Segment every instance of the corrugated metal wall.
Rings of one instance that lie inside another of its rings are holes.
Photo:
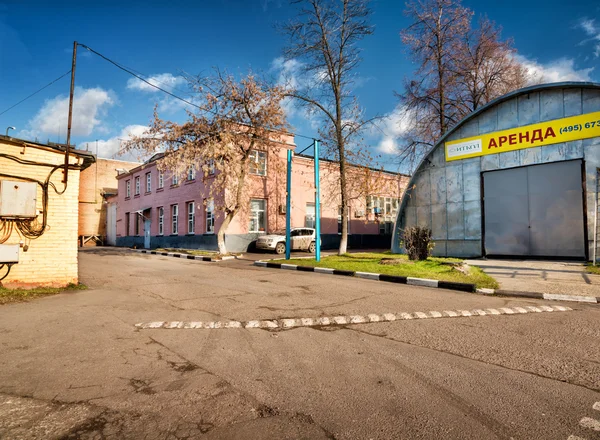
[[[419,225],[431,228],[436,245],[432,254],[439,256],[473,257],[482,256],[481,172],[486,171],[575,159],[584,159],[586,168],[588,227],[589,246],[592,246],[595,190],[596,186],[596,167],[600,167],[600,137],[495,154],[449,162],[445,160],[444,142],[439,143],[420,165],[412,179],[398,214],[392,247],[393,252],[402,252],[399,244],[402,230],[407,226]],[[511,97],[497,104],[493,104],[454,129],[443,141],[450,141],[541,122],[593,112],[600,111],[600,86],[590,85],[575,87],[571,85],[539,86],[534,90],[524,94],[518,92]]]

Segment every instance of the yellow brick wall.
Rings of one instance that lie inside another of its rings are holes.
[[[9,276],[2,281],[2,285],[9,288],[20,287],[53,286],[59,287],[78,282],[78,262],[77,250],[79,177],[80,171],[70,170],[67,189],[64,194],[58,195],[51,187],[49,191],[48,214],[48,225],[43,235],[37,239],[29,240],[21,238],[14,228],[11,237],[3,244],[14,244],[23,240],[30,245],[26,252],[21,248],[19,252],[19,263],[13,266]],[[40,148],[19,146],[0,140],[0,153],[11,155],[26,160],[55,164],[64,163],[64,154]],[[19,164],[0,156],[0,173],[32,178],[44,182],[52,168]],[[62,170],[57,170],[50,179],[60,192],[64,187]],[[37,209],[42,210],[42,188],[37,184]],[[71,157],[70,162],[74,164],[79,160],[75,157]],[[4,275],[6,269],[1,269],[0,276]],[[0,175],[0,179],[10,179]],[[41,221],[41,215],[37,218]]]
[[[97,159],[97,162],[85,170],[81,172],[80,178],[79,201],[79,235],[95,235],[106,236],[106,206],[102,194],[105,188],[117,189],[118,185],[117,176],[117,169],[132,169],[142,164],[138,163],[107,159]]]

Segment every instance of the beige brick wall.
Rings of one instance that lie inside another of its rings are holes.
[[[95,235],[106,236],[106,208],[102,195],[105,188],[110,188],[115,189],[118,187],[117,174],[117,169],[131,169],[140,165],[140,163],[106,159],[97,159],[97,162],[85,170],[81,172],[79,194],[79,235]]]
[[[32,240],[22,239],[15,229],[5,244],[14,244],[23,240],[30,246],[26,252],[21,248],[19,252],[19,263],[13,266],[9,276],[2,281],[3,286],[11,288],[18,287],[53,286],[59,287],[78,282],[77,238],[78,222],[79,171],[70,170],[67,189],[64,194],[58,195],[51,187],[49,191],[48,212],[48,227],[41,237]],[[26,160],[55,164],[64,163],[64,155],[47,149],[29,146],[23,147],[0,140],[0,152]],[[32,178],[45,182],[51,168],[38,166],[23,165],[0,156],[0,173]],[[50,179],[60,192],[64,187],[62,170],[57,170]],[[42,210],[42,190],[38,184],[37,199],[37,209]],[[77,157],[71,157],[71,163],[77,163]],[[5,274],[5,269],[1,269],[0,276]],[[0,175],[0,179],[10,179]]]

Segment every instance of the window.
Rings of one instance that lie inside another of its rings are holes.
[[[210,159],[208,162],[208,174],[211,175],[215,174],[215,163],[213,159]]]
[[[177,174],[173,174],[172,179],[172,185],[178,185],[178,176]]]
[[[131,213],[127,212],[125,214],[125,236],[129,236],[130,228],[130,214]]]
[[[158,210],[158,235],[164,235],[164,209],[163,207],[159,207]]]
[[[190,166],[188,169],[187,178],[188,182],[189,181],[195,180],[196,171],[194,166]]]
[[[127,180],[126,183],[126,198],[130,198],[131,194],[131,184],[130,180]]]
[[[138,176],[136,177],[135,178],[135,195],[139,195],[140,193],[140,177]]]
[[[139,217],[141,217],[136,213],[134,213],[134,220],[135,236],[139,236],[140,234],[140,230],[139,225],[140,227],[140,221]]]
[[[342,208],[343,207],[339,206],[338,211],[338,234],[342,234]],[[350,234],[350,207],[348,207],[347,226],[347,233]]]
[[[307,203],[306,205],[305,222],[305,227],[314,228],[315,228],[316,223],[315,218],[315,204],[313,203]]]
[[[392,234],[395,219],[399,205],[399,199],[390,197],[367,196],[367,212],[375,214],[375,221],[379,222],[379,233],[388,235]]]
[[[151,173],[149,172],[150,173],[146,173],[146,191],[147,193],[151,192]]]
[[[266,220],[265,209],[266,201],[263,199],[252,199],[250,203],[250,217],[249,232],[264,232],[266,229]]]
[[[158,189],[160,189],[164,188],[164,173],[160,172],[158,174]]]
[[[250,166],[249,170],[250,174],[261,175],[259,176],[265,176],[266,172],[267,156],[266,152],[254,150],[252,150],[249,157],[250,162]]]
[[[205,202],[206,204],[206,233],[214,233],[214,200],[210,199]]]
[[[379,225],[379,232],[380,234],[391,235],[392,233],[393,226],[393,222],[389,221],[382,221]]]
[[[374,204],[373,202],[374,213],[377,215],[379,215],[383,214],[383,204],[384,206],[383,198],[379,197],[374,197],[373,200]]]
[[[178,205],[171,205],[172,222],[172,226],[171,231],[172,235],[177,235],[178,233]]]
[[[187,203],[188,223],[188,229],[187,233],[190,234],[194,234],[195,230],[195,215],[194,210],[195,206],[194,202],[189,202]]]

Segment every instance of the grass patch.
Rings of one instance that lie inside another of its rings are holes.
[[[586,271],[591,274],[600,275],[600,266],[594,266],[593,264],[589,263],[586,266]]]
[[[323,257],[319,263],[311,259],[276,260],[277,263],[285,263],[305,266],[324,267],[343,270],[367,272],[392,275],[467,283],[473,283],[479,288],[499,288],[497,281],[477,267],[470,266],[468,274],[463,273],[453,267],[453,264],[461,263],[463,260],[455,258],[443,258],[431,257],[423,261],[410,261],[406,255],[386,253],[353,253],[340,256],[331,256]],[[397,260],[397,264],[380,264],[383,258]]]
[[[3,304],[26,301],[40,297],[52,295],[67,291],[80,290],[84,290],[88,288],[83,284],[69,284],[68,286],[63,288],[45,287],[41,287],[30,289],[9,289],[0,287],[0,305]]]

